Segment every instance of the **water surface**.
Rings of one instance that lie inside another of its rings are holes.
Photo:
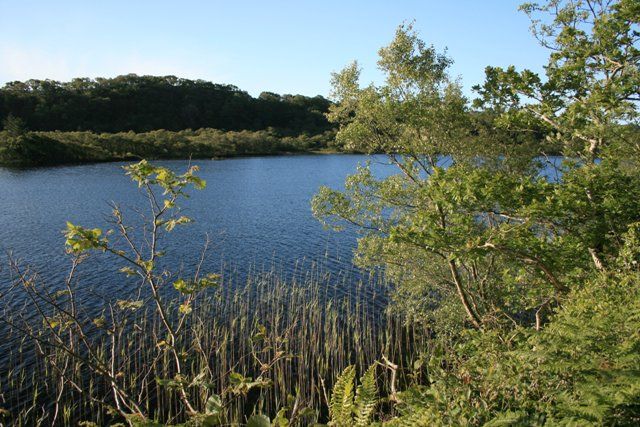
[[[167,255],[166,262],[175,270],[191,270],[198,261],[206,234],[211,238],[211,247],[205,266],[207,271],[221,271],[226,266],[244,272],[250,267],[263,271],[275,267],[288,275],[301,268],[300,263],[320,260],[333,272],[351,268],[351,259],[357,236],[354,229],[339,233],[324,229],[312,215],[309,202],[322,184],[341,189],[347,175],[355,172],[356,166],[366,161],[368,157],[357,155],[301,155],[295,156],[263,157],[194,161],[200,168],[198,175],[208,182],[205,190],[191,192],[191,199],[181,202],[186,214],[196,221],[174,232],[166,242]],[[109,203],[115,202],[124,207],[129,219],[135,223],[138,219],[133,209],[144,209],[144,196],[123,172],[123,163],[104,163],[100,164],[15,170],[0,167],[0,249],[4,254],[8,251],[40,272],[44,280],[60,285],[68,270],[69,258],[65,256],[63,230],[67,221],[89,227],[107,228],[106,217],[111,210]],[[128,284],[115,272],[119,267],[109,258],[98,255],[89,268],[82,269],[80,275],[84,285],[97,288],[106,294],[119,292]],[[178,172],[187,169],[188,161],[155,161]],[[379,174],[391,173],[393,169],[375,165]],[[0,284],[8,282],[5,269]],[[373,157],[374,162],[382,161],[383,157]]]

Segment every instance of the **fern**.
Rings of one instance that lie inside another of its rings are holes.
[[[352,415],[354,408],[354,390],[355,368],[353,365],[349,365],[337,379],[332,391],[330,406],[331,421],[329,425],[342,427],[352,425]]]
[[[378,395],[376,383],[376,364],[370,366],[363,376],[360,379],[360,385],[356,388],[355,407],[355,425],[360,427],[369,425],[371,417],[378,401]]]
[[[370,425],[373,412],[378,402],[378,395],[376,383],[376,375],[375,365],[371,366],[360,379],[360,385],[357,386],[354,397],[355,377],[355,367],[350,364],[337,379],[332,391],[330,402],[330,410],[331,420],[328,425],[341,427],[352,426],[365,426]]]

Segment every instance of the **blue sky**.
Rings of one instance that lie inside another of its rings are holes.
[[[421,38],[439,50],[446,48],[454,61],[452,73],[460,77],[468,95],[472,85],[482,81],[484,67],[490,65],[527,67],[540,72],[548,54],[529,33],[529,20],[517,8],[521,1],[507,0],[378,0],[366,1],[334,0],[172,1],[150,0],[72,1],[0,0],[0,84],[15,80],[42,79],[68,80],[74,77],[109,77],[129,73],[161,75],[173,74],[182,77],[234,84],[255,96],[264,90],[280,93],[298,93],[306,95],[329,95],[330,74],[355,59],[363,66],[363,80],[378,82],[382,79],[376,68],[377,50],[388,43],[400,22],[413,20]]]

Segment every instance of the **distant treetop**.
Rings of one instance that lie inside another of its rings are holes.
[[[207,81],[185,79],[174,76],[139,76],[134,73],[111,78],[75,78],[68,82],[60,82],[52,80],[33,80],[8,82],[0,91],[0,122],[10,115],[20,118],[29,129],[47,131],[57,130],[66,131],[86,130],[99,132],[146,131],[159,129],[174,130],[209,128],[225,130],[257,130],[273,128],[286,133],[318,133],[332,128],[324,116],[331,102],[322,96],[282,95],[264,91],[257,99],[233,85],[212,83]]]

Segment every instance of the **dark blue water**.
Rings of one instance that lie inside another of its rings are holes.
[[[199,260],[206,235],[212,241],[203,268],[205,272],[221,272],[240,279],[250,271],[269,271],[274,269],[286,276],[303,271],[316,261],[332,273],[348,272],[355,275],[351,261],[357,238],[356,230],[348,229],[339,233],[325,229],[311,214],[310,201],[321,185],[342,189],[345,178],[356,171],[356,166],[370,160],[375,175],[382,177],[399,171],[388,165],[384,156],[341,155],[299,155],[293,156],[263,157],[194,161],[200,168],[198,175],[208,182],[205,190],[190,192],[192,197],[181,202],[185,214],[196,222],[177,229],[162,244],[168,252],[163,264],[177,274],[192,272]],[[41,280],[53,287],[61,286],[68,272],[70,260],[65,254],[63,230],[67,221],[88,227],[110,228],[107,217],[111,211],[109,203],[116,202],[123,208],[128,222],[139,227],[140,218],[135,210],[146,211],[145,197],[121,167],[127,163],[104,163],[77,166],[25,169],[0,169],[0,295],[10,282],[7,267],[7,252],[40,273]],[[82,286],[112,297],[135,287],[116,271],[124,265],[105,255],[97,254],[77,273]],[[541,173],[549,179],[555,180],[560,158],[553,158]],[[188,166],[188,161],[163,161],[155,163],[182,173]]]
[[[181,203],[185,213],[196,221],[170,234],[164,244],[168,254],[164,262],[174,270],[191,271],[198,261],[206,234],[212,241],[204,268],[215,273],[227,269],[235,269],[243,273],[249,268],[265,270],[275,267],[286,274],[299,270],[301,263],[321,260],[328,269],[335,272],[350,268],[357,235],[354,229],[338,233],[325,229],[311,214],[310,200],[322,184],[341,189],[346,176],[355,172],[357,165],[365,162],[368,157],[356,155],[311,155],[193,161],[201,168],[198,175],[208,182],[205,190],[190,192],[192,197]],[[0,252],[11,251],[14,256],[41,273],[41,278],[54,286],[61,283],[68,271],[69,259],[65,254],[63,230],[67,221],[89,227],[109,228],[106,217],[111,212],[110,201],[122,206],[129,221],[134,224],[140,223],[135,209],[145,210],[145,198],[137,187],[123,172],[123,162],[87,165],[19,170],[0,168]],[[89,265],[81,269],[79,277],[84,285],[93,287],[105,294],[118,293],[128,285],[116,271],[121,266],[105,255],[96,255]],[[163,161],[155,163],[180,172],[188,167],[187,161]],[[381,175],[393,172],[392,168],[374,164],[384,158],[373,158],[375,171]],[[7,269],[0,270],[0,288],[7,281]]]

